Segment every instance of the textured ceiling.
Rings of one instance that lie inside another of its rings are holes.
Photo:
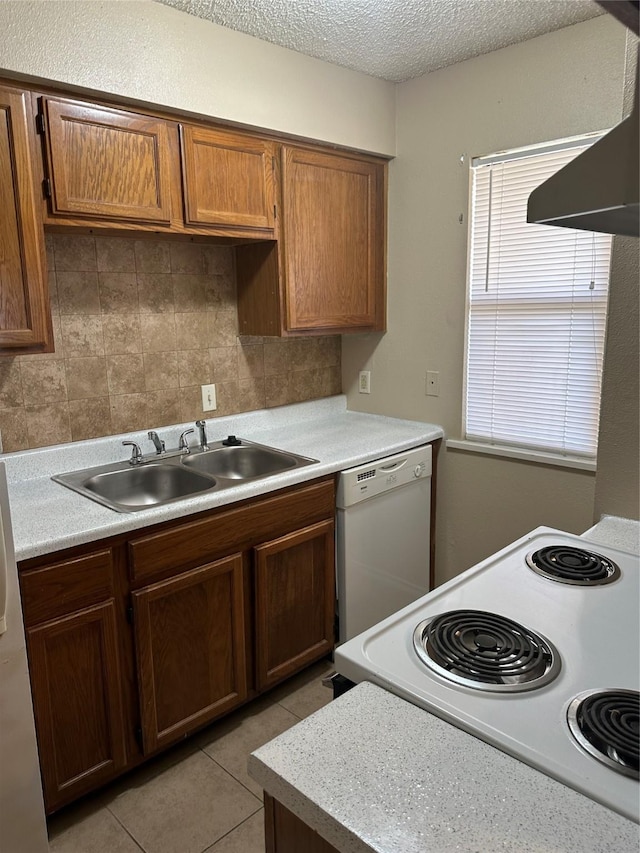
[[[157,0],[187,13],[305,54],[380,78],[397,82],[585,20],[604,12],[593,0]]]

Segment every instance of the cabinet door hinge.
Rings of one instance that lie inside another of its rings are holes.
[[[52,198],[52,188],[51,181],[48,177],[43,180],[43,193],[45,198]]]
[[[133,624],[134,620],[134,610],[132,605],[131,604],[127,606],[126,611],[126,615],[127,621],[129,624]]]
[[[43,112],[38,112],[35,118],[36,126],[36,130],[38,134],[44,135],[46,127],[45,124],[45,118]]]
[[[134,736],[136,743],[142,753],[143,751],[143,737],[142,728],[139,726],[134,729]]]

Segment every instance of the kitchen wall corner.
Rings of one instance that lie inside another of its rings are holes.
[[[341,392],[341,349],[339,336],[284,339],[238,336],[234,248],[199,242],[101,235],[48,234],[47,256],[56,352],[0,359],[0,429],[3,451],[7,452],[221,416],[331,396]],[[202,412],[200,385],[216,382],[218,410]]]

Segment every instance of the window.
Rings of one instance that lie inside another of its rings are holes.
[[[471,213],[466,368],[465,436],[468,441],[575,457],[596,458],[611,245],[610,235],[526,223],[526,209],[529,192],[595,141],[596,136],[472,160]]]

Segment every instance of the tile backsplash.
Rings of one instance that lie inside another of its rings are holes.
[[[282,339],[238,336],[234,249],[204,243],[171,241],[146,238],[47,234],[47,254],[55,343],[55,353],[0,358],[0,429],[3,452],[7,452],[180,423],[330,396],[341,392],[340,336]],[[213,412],[202,412],[200,385],[216,383],[218,409]]]

